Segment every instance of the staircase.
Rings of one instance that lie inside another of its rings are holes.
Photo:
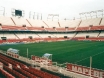
[[[18,39],[20,39],[15,33],[14,34]]]

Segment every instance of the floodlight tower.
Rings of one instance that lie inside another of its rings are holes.
[[[96,16],[97,19],[97,11],[91,11],[91,13],[95,13],[96,14],[92,16]]]
[[[92,20],[92,17],[91,12],[89,12],[91,18]]]
[[[30,10],[29,15],[30,20],[32,18],[33,19],[42,20],[42,13],[35,12],[31,12]]]
[[[101,10],[97,10],[97,12],[101,12],[102,18],[103,16],[104,9],[103,11],[103,9]]]
[[[50,18],[50,16],[53,21],[53,14],[48,14],[47,19],[48,21]]]
[[[82,13],[79,13],[80,17],[81,20],[81,17]]]
[[[88,12],[85,12],[84,14],[86,19],[87,19],[86,13]]]
[[[54,17],[58,17],[57,20],[58,18],[58,22],[59,20],[59,14],[48,14],[47,19],[47,20],[52,19],[53,22]],[[49,18],[50,17],[52,18]]]

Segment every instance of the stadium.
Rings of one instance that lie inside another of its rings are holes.
[[[12,8],[11,13],[12,16],[7,16],[5,7],[1,6],[0,9],[0,61],[0,78],[104,78],[104,59],[103,61],[104,53],[104,49],[103,51],[104,45],[104,10],[97,10],[79,13],[79,18],[70,19],[64,18],[63,20],[61,19],[59,14],[48,14],[47,16],[47,20],[43,19],[44,14],[40,13],[34,13],[33,16],[31,11],[29,14],[29,18],[25,18],[25,11],[20,9],[16,9]]]

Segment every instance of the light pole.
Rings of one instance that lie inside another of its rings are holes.
[[[51,15],[52,22],[54,18],[55,17],[57,16],[58,18],[57,18],[59,22],[59,15],[60,14],[48,14],[47,20],[51,18],[49,18]]]
[[[97,12],[98,11],[93,11],[91,12],[96,14],[96,15],[93,16],[96,16],[97,19]]]
[[[86,20],[87,19],[86,12],[84,13],[85,15]]]
[[[90,78],[91,78],[91,74],[92,62],[92,57],[90,55]]]
[[[82,13],[79,13],[80,17],[81,20],[81,17]]]
[[[92,20],[91,12],[89,12],[91,18]]]
[[[103,14],[104,10],[102,10],[102,16],[103,18]]]
[[[53,22],[54,15],[52,16],[52,20]]]
[[[5,7],[1,6],[0,7],[4,8],[3,9],[3,16],[5,16]]]
[[[41,21],[42,19],[42,12],[41,14]]]
[[[103,18],[103,10],[104,12],[103,8],[102,10],[97,10],[97,12],[102,12],[102,14],[101,14]]]
[[[103,14],[104,10],[102,10],[102,15],[101,13],[102,17],[103,19]]]
[[[98,16],[97,15],[97,11],[95,11],[96,15],[96,19]]]
[[[48,14],[47,18],[47,22],[49,18],[50,20],[50,15],[52,18],[51,19],[53,20],[53,14]]]
[[[80,19],[84,19],[83,18],[84,15],[87,20],[86,12],[82,12],[84,13],[79,13],[80,17]],[[81,16],[82,14],[82,18]]]
[[[28,47],[27,49],[27,59],[28,57]]]
[[[86,17],[91,17],[92,20],[91,12],[87,12],[85,13],[89,16]]]

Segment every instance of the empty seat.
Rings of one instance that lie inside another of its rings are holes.
[[[67,21],[63,20],[65,21],[59,21],[60,27],[64,27],[63,28],[67,27],[67,29],[65,30],[70,31],[76,30],[74,29],[79,26],[81,20],[65,20]]]
[[[28,30],[35,31],[45,31],[45,29],[41,27],[27,27]]]
[[[86,27],[91,25],[95,26],[99,26],[101,19],[102,18],[94,18],[90,19],[82,20],[82,21],[79,27]]]
[[[85,31],[89,30],[90,27],[89,26],[87,27],[79,27],[75,30],[80,31]]]
[[[49,27],[41,20],[28,19],[27,19],[29,23],[30,23],[32,27],[41,27],[39,28],[44,27],[44,28],[47,27],[45,28]]]
[[[0,69],[0,72],[7,78],[16,78],[13,76],[9,73],[2,69]]]
[[[60,27],[58,23],[58,21],[44,21],[47,25],[49,28],[54,28],[52,27],[59,28]],[[46,26],[45,28],[47,28]]]
[[[87,36],[92,37],[97,37],[99,33],[100,32],[81,32],[77,33],[78,34],[74,37],[85,37]]]
[[[66,32],[66,28],[63,28],[59,27],[61,28],[56,28],[57,31],[62,32]]]
[[[11,19],[12,18],[8,17],[0,16],[0,24],[10,26],[14,26],[15,25]]]
[[[21,18],[16,17],[12,17],[12,19],[14,22],[16,26],[21,26],[26,25],[27,27],[31,27],[31,26],[25,18],[19,17]]]
[[[4,69],[9,72],[15,76],[19,78],[27,78],[27,77],[14,70],[9,68],[8,67],[4,65]]]

